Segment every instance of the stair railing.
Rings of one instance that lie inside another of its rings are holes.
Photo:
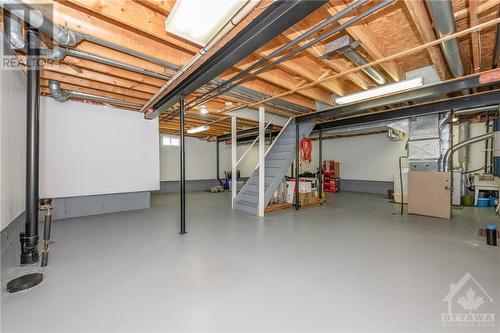
[[[248,153],[258,141],[259,137],[258,135],[253,141],[246,151],[245,151],[236,163],[236,168],[240,163],[245,157]],[[268,128],[272,123],[276,117],[276,115],[273,115],[273,116],[271,119],[265,127],[264,131],[268,129]],[[273,143],[274,145],[274,142]]]

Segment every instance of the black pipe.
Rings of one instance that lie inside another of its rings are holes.
[[[367,17],[394,2],[394,0],[383,0],[360,14],[352,18],[348,21],[339,25],[315,38],[305,44],[282,56],[276,60],[271,62],[252,73],[251,73],[246,77],[227,86],[227,82],[233,81],[231,79],[225,82],[226,87],[222,89],[218,87],[211,90],[199,98],[190,105],[190,108],[206,102],[241,84],[250,80],[261,73],[278,64],[289,59],[295,55],[321,41],[326,39],[343,30],[355,23]],[[217,90],[219,91],[215,95],[208,97],[202,97]]]
[[[186,234],[185,213],[185,153],[185,144],[184,125],[185,105],[184,96],[181,96],[179,103],[180,113],[180,129],[179,127],[180,135],[180,234]]]
[[[405,156],[400,156],[399,159],[399,174],[400,180],[401,198],[400,211],[400,215],[403,215],[404,211],[404,191],[403,187],[402,168],[402,159],[404,158],[408,158]]]
[[[485,140],[485,146],[484,165],[485,163],[484,169],[484,173],[488,173],[488,168],[489,150],[488,152],[489,146],[489,140]],[[487,112],[486,116],[486,120],[485,124],[486,128],[486,134],[487,132],[488,134],[490,125],[489,126],[490,121],[489,116],[489,112]]]
[[[40,43],[37,30],[30,29],[28,32],[27,51],[27,119],[26,162],[26,207],[25,228],[24,232],[20,234],[21,250],[21,255],[20,260],[21,264],[32,264],[37,263],[39,259],[38,244],[39,237],[38,232],[38,213],[39,191],[39,87],[40,75],[38,63],[38,58]]]
[[[223,186],[224,184],[220,178],[220,172],[219,174],[220,164],[220,158],[219,145],[219,141],[220,140],[216,139],[216,177],[220,185]]]
[[[319,171],[318,190],[318,195],[320,199],[323,199],[323,173],[322,168],[323,164],[322,155],[322,131],[320,128],[319,133],[319,139],[318,141],[319,147],[318,151],[319,155],[319,162],[318,160],[319,166]]]
[[[299,194],[299,174],[300,170],[299,169],[300,149],[300,145],[299,140],[300,140],[299,135],[299,124],[300,123],[296,122],[296,151],[295,172],[295,209],[298,210],[300,209]]]
[[[291,178],[295,178],[294,173],[295,175],[294,170],[295,170],[294,167],[294,162],[292,162],[291,167]]]

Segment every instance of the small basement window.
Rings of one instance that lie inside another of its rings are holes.
[[[162,139],[162,145],[165,146],[179,146],[179,140],[180,139],[171,137],[165,136],[163,136]]]

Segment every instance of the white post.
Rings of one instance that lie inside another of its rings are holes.
[[[265,186],[265,107],[259,107],[259,185],[258,208],[258,216],[264,217],[264,213],[265,207],[264,208]]]
[[[232,208],[234,208],[234,203],[237,193],[237,127],[236,129],[237,124],[237,120],[236,116],[232,116],[231,119],[231,156],[232,166],[231,173],[232,179],[231,177],[232,195]]]

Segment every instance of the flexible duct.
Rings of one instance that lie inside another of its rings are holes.
[[[442,38],[457,32],[451,0],[427,0],[428,7],[433,21],[434,27],[438,34],[439,38]],[[455,77],[460,77],[464,75],[464,67],[462,61],[459,44],[457,39],[452,39],[441,43],[441,47],[451,73]]]
[[[78,92],[65,90],[60,88],[60,82],[53,80],[49,80],[49,90],[51,94],[56,100],[60,102],[64,102],[71,98],[76,98],[112,104],[115,104],[133,107],[141,107],[142,104],[111,98],[99,96]]]
[[[449,171],[450,167],[450,161],[452,156],[454,152],[461,148],[466,147],[474,143],[489,139],[493,137],[494,136],[494,132],[490,132],[479,136],[474,137],[460,143],[449,148],[446,152],[442,160],[441,170],[448,171]]]
[[[71,56],[96,62],[131,71],[141,74],[165,80],[167,80],[170,76],[165,74],[152,71],[136,66],[114,60],[97,55],[82,51],[58,46],[56,46],[52,49],[40,49],[40,56],[46,59],[57,61],[61,60],[68,55]],[[25,39],[22,33],[20,22],[15,19],[17,18],[6,15],[5,24],[5,29],[9,39],[15,49],[23,49],[25,45]],[[8,12],[5,14],[11,14]]]

